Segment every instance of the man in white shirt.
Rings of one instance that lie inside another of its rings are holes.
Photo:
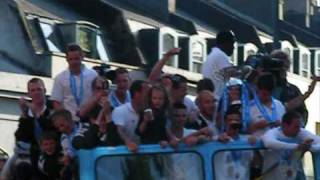
[[[217,40],[216,47],[213,47],[211,52],[207,57],[206,61],[203,63],[202,70],[202,74],[204,78],[208,78],[212,80],[213,84],[214,84],[215,90],[214,92],[217,99],[221,97],[223,90],[225,84],[228,79],[229,74],[233,68],[229,68],[232,67],[229,56],[233,54],[235,38],[234,34],[230,31],[223,31],[218,34],[216,40]]]
[[[82,50],[80,46],[75,44],[70,44],[72,45],[68,45],[66,52],[66,57],[68,65],[68,69],[65,70],[57,75],[54,80],[54,83],[51,95],[51,100],[53,100],[53,105],[54,109],[60,109],[64,108],[71,112],[73,120],[77,121],[80,119],[77,115],[80,105],[88,99],[92,94],[91,89],[91,85],[93,80],[98,75],[94,70],[88,69],[82,64],[82,62],[84,55]]]
[[[265,146],[273,151],[266,152],[265,156],[262,177],[264,179],[305,179],[303,169],[302,170],[301,158],[306,151],[310,151],[315,152],[320,150],[320,138],[305,129],[301,128],[301,120],[302,116],[298,113],[294,111],[292,111],[285,114],[282,119],[281,127],[275,128],[268,131],[262,136],[262,140]]]
[[[138,124],[139,118],[139,112],[143,109],[144,105],[143,103],[149,88],[148,84],[144,81],[140,80],[135,80],[132,84],[130,88],[130,94],[132,95],[131,102],[121,105],[114,109],[112,113],[112,120],[115,124],[117,127],[118,132],[121,138],[130,151],[135,152],[137,151],[137,146],[140,142],[140,138],[139,137],[135,132],[135,130]]]

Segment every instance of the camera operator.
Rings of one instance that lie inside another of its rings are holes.
[[[276,87],[273,92],[273,96],[277,99],[279,99],[285,106],[287,111],[292,110],[299,112],[302,116],[303,122],[301,122],[304,128],[307,123],[308,115],[308,111],[304,102],[304,100],[308,98],[313,91],[315,87],[317,81],[319,81],[320,79],[319,77],[312,77],[312,81],[307,92],[304,94],[302,94],[298,87],[288,82],[287,77],[287,72],[290,67],[290,61],[288,55],[284,52],[280,50],[275,50],[270,54],[271,58],[275,58],[278,61],[283,63],[283,65],[280,72],[279,80]]]

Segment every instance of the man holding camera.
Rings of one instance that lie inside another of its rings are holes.
[[[289,111],[293,110],[299,112],[302,116],[302,121],[303,127],[305,127],[307,123],[308,115],[308,111],[304,102],[304,100],[308,98],[310,96],[314,89],[317,81],[319,81],[320,79],[319,77],[312,77],[312,81],[307,92],[304,94],[302,94],[298,87],[293,84],[289,83],[287,79],[287,71],[289,70],[290,66],[290,61],[288,55],[284,52],[280,50],[274,50],[271,54],[270,56],[276,60],[277,60],[282,62],[282,66],[280,70],[279,77],[279,82],[275,88],[273,92],[273,96],[277,99],[281,101],[285,106],[287,111]]]

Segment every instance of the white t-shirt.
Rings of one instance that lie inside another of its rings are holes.
[[[191,134],[196,132],[198,130],[190,129],[183,128],[183,137],[185,137]]]
[[[249,123],[250,124],[256,123],[260,121],[265,120],[264,116],[262,114],[257,106],[253,100],[250,104],[251,104],[249,112],[250,112],[250,116]],[[281,102],[275,99],[273,99],[274,101],[276,112],[276,120],[280,120],[281,122],[282,117],[286,111],[285,112],[285,108]],[[262,136],[269,128],[266,128],[262,130],[258,130],[252,134],[258,137]],[[269,116],[270,118],[272,115],[272,108],[264,105],[262,103],[262,107],[265,109]]]
[[[229,60],[230,58],[220,49],[216,47],[213,47],[211,51],[206,60],[203,64],[202,69],[202,76],[203,74],[204,78],[208,78],[211,79],[215,87],[215,92],[214,90],[215,97],[219,99],[221,97],[225,84],[227,80],[223,75],[222,71],[224,68],[231,67],[232,65]]]
[[[134,142],[138,144],[140,143],[140,138],[135,132],[135,130],[138,124],[139,119],[139,115],[137,113],[133,108],[130,102],[125,104],[121,105],[114,109],[112,113],[112,119],[115,124],[115,125],[123,127],[125,132],[124,133]]]
[[[185,96],[183,102],[183,103],[187,108],[187,114],[190,118],[190,115],[192,119],[190,120],[195,120],[197,112],[198,112],[198,108],[195,104],[194,101],[193,101],[188,97]]]
[[[57,75],[54,80],[54,83],[50,99],[56,101],[60,102],[63,106],[66,109],[72,113],[73,119],[74,120],[79,120],[79,119],[76,115],[76,114],[79,110],[79,106],[77,105],[76,100],[74,96],[70,87],[70,71],[67,69]],[[89,97],[91,97],[92,93],[91,86],[93,80],[97,77],[97,73],[94,70],[83,67],[82,71],[83,75],[83,96],[80,105],[87,101]],[[78,96],[80,96],[80,88],[81,84],[80,75],[78,76],[74,76],[75,78],[75,82]]]
[[[115,108],[121,105],[126,103],[131,102],[131,98],[130,93],[127,89],[125,100],[125,102],[124,103],[120,102],[116,95],[115,90],[114,90],[110,91],[110,92],[108,96],[109,101],[112,107]]]
[[[303,172],[301,161],[301,155],[298,151],[294,151],[297,149],[299,143],[303,142],[306,139],[313,139],[312,145],[309,151],[320,151],[320,137],[313,134],[306,130],[302,128],[296,137],[289,137],[285,135],[280,127],[274,128],[268,131],[262,136],[262,140],[265,146],[270,149],[264,153],[264,163],[263,168],[264,166],[263,172],[267,171],[271,172],[266,174],[264,179],[296,179],[297,171]],[[293,174],[289,177],[288,175],[289,170]],[[271,166],[276,166],[275,168],[271,170]],[[288,157],[290,157],[290,161],[288,161]]]

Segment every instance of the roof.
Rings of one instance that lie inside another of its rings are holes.
[[[278,22],[281,30],[287,33],[290,33],[294,35],[297,39],[297,40],[306,45],[312,47],[320,47],[320,36],[308,30],[309,29],[299,27],[292,24],[288,22],[279,20]]]
[[[224,6],[217,5],[214,3],[209,3],[197,0],[190,0],[186,1],[182,0],[176,0],[176,6],[180,11],[184,11],[189,14],[207,24],[215,29],[222,30],[229,30],[227,29],[233,30],[236,36],[238,42],[242,43],[246,43],[250,42],[256,45],[260,49],[265,49],[259,38],[258,33],[256,27],[248,23],[247,19],[242,18],[244,17],[239,17],[239,13],[237,13],[233,10]]]
[[[16,1],[17,3],[18,8],[24,12],[30,14],[34,14],[43,17],[49,18],[51,19],[62,20],[61,18],[51,13],[46,10],[27,1]]]
[[[135,19],[135,20],[143,22],[160,28],[166,26],[173,28],[186,33],[189,34],[195,34],[197,33],[196,28],[192,21],[189,20],[175,13],[167,13],[166,16],[160,16],[155,12],[147,11],[146,9],[148,8],[143,8],[143,5],[141,8],[137,8],[137,6],[133,6],[132,3],[125,2],[117,0],[101,0],[101,2],[105,3],[114,7],[121,11],[126,18]]]

